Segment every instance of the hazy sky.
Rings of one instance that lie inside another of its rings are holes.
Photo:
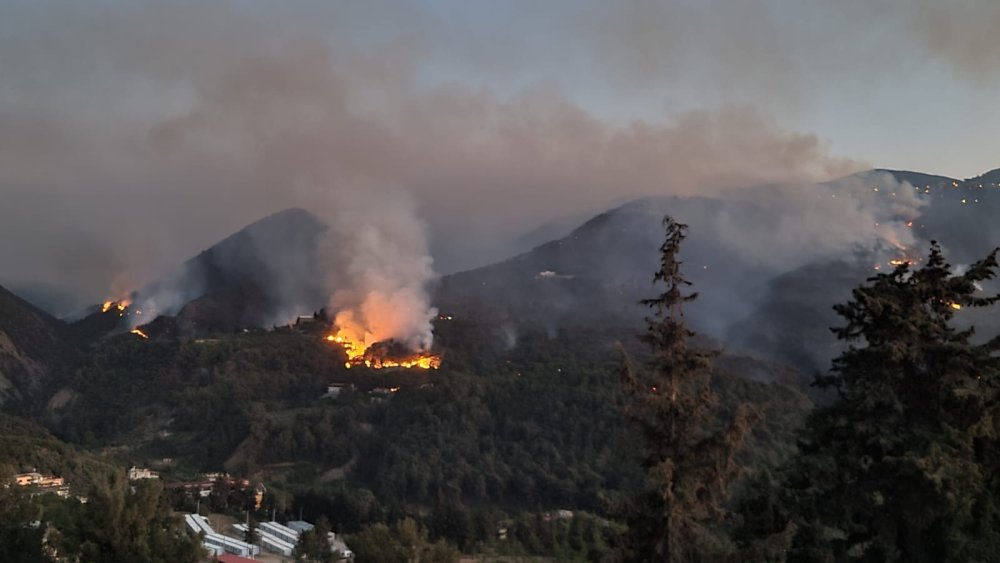
[[[329,206],[340,192],[410,193],[426,223],[438,271],[470,266],[503,251],[505,241],[550,220],[592,212],[639,195],[704,193],[755,182],[828,178],[875,165],[967,177],[998,167],[996,91],[1000,83],[1000,3],[993,0],[845,0],[834,2],[818,0],[533,0],[501,2],[374,0],[331,2],[149,2],[0,0],[0,284],[17,288],[31,285],[61,296],[66,309],[136,286],[259,217],[289,206]]]

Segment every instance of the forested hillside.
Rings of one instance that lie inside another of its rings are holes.
[[[65,337],[66,325],[0,286],[0,402],[5,401],[10,407],[28,408],[35,402],[47,396],[51,391],[52,385],[63,376],[75,360],[75,350]]]

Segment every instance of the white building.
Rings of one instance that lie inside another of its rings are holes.
[[[140,468],[133,465],[128,471],[128,477],[130,481],[146,479],[159,479],[159,473],[146,468]]]
[[[289,557],[293,555],[297,542],[297,536],[294,541],[289,541],[282,537],[277,536],[269,531],[271,528],[264,525],[269,523],[263,523],[258,526],[257,532],[260,545],[267,551]],[[247,526],[243,524],[237,524],[232,527],[245,534],[247,530]]]
[[[258,526],[261,530],[266,532],[294,545],[297,544],[301,532],[287,526],[274,522],[263,522]]]
[[[218,533],[213,530],[205,517],[194,514],[185,514],[185,523],[189,531],[195,534],[203,535],[202,543],[204,547],[215,554],[230,553],[244,557],[250,557],[258,555],[261,551],[258,546],[233,538]]]

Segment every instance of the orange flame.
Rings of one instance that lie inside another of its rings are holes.
[[[403,368],[438,369],[441,364],[441,357],[422,351],[402,357],[383,357],[372,353],[373,346],[367,347],[362,343],[353,340],[341,331],[336,332],[338,333],[326,335],[325,340],[342,347],[348,359],[345,363],[345,367],[363,366],[374,369],[395,368]]]
[[[137,328],[130,330],[130,334],[134,334],[144,339],[148,339],[149,337],[144,332]]]
[[[120,317],[131,303],[129,299],[123,299],[121,300],[109,300],[105,301],[102,305],[102,313],[105,313],[114,308],[118,310]]]

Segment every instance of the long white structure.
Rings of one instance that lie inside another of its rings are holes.
[[[225,552],[245,557],[258,555],[261,551],[258,546],[220,534],[214,531],[205,517],[194,514],[185,514],[185,522],[188,529],[195,534],[204,534],[202,542],[204,547],[216,553]]]
[[[262,522],[259,526],[260,529],[280,538],[285,541],[294,545],[298,543],[300,534],[301,532],[289,527],[276,522]]]
[[[193,514],[185,514],[185,521],[188,528],[190,530],[195,534],[200,533],[210,534],[215,533],[213,529],[210,526],[206,518],[202,516]]]
[[[271,534],[284,539],[297,546],[300,534],[313,529],[314,525],[305,521],[297,520],[299,521],[289,521],[286,526],[275,522],[264,522],[259,525],[261,530],[266,530]],[[349,549],[344,541],[335,533],[329,531],[328,540],[332,550],[339,552],[348,559],[353,558],[353,552]]]
[[[295,549],[296,543],[289,542],[271,533],[264,527],[264,522],[258,526],[257,533],[263,548],[268,551],[288,557],[292,556]],[[244,533],[247,531],[247,526],[243,524],[237,524],[232,527],[237,530]]]
[[[286,526],[297,532],[301,533],[313,529],[314,525],[308,522],[301,520],[294,521],[289,521]]]

